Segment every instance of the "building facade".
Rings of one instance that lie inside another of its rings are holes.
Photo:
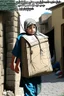
[[[64,74],[64,42],[63,44],[64,38],[64,3],[61,3],[57,5],[50,8],[48,9],[52,10],[52,27],[54,27],[54,39],[55,47],[56,57],[56,61],[59,61],[61,65],[61,68]]]
[[[48,36],[50,49],[51,57],[52,58],[54,54],[54,49],[55,51],[54,46],[54,30],[52,26],[52,13],[45,12],[45,13],[41,15],[39,19],[40,29],[41,31],[40,32]]]

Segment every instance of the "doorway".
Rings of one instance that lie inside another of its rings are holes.
[[[61,66],[63,74],[64,76],[64,24],[62,24],[61,27],[61,57],[62,55],[61,62]]]

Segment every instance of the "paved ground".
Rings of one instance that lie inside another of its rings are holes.
[[[64,95],[62,95],[64,92],[64,78],[57,78],[59,77],[54,74],[56,73],[54,73],[44,76],[42,76],[42,84],[41,93],[37,96],[64,96]]]

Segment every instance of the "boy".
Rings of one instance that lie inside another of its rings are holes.
[[[22,76],[22,75],[21,73],[20,86],[21,87],[25,88],[24,89],[24,96],[37,96],[37,95],[40,91],[41,85],[40,87],[41,83],[41,76],[34,77],[28,78]],[[22,74],[22,64],[20,60],[20,57],[21,59],[21,53],[20,55],[21,51],[21,45],[19,44],[21,44],[20,40],[22,36],[22,34],[20,34],[17,38],[16,44],[15,45],[12,51],[12,56],[11,65],[11,69],[15,70],[16,69],[15,73],[16,72],[20,71],[19,70],[18,68],[19,60],[20,62],[20,66],[21,72]],[[36,34],[37,30],[37,28],[35,20],[34,20],[30,18],[28,19],[24,22],[24,29],[27,35],[32,35]],[[14,68],[14,62],[15,58],[19,58],[17,59],[17,63],[15,69]]]
[[[20,59],[18,58],[17,57],[15,62],[16,64],[14,69],[14,65],[13,61],[15,58],[15,56],[12,56],[12,61],[10,67],[11,69],[17,73],[19,73],[19,67]],[[27,34],[31,35],[35,34],[36,30],[36,28],[35,24],[34,24],[30,26],[26,29],[24,30],[28,33]]]

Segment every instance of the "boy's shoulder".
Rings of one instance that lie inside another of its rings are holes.
[[[27,34],[23,32],[24,33],[20,33],[17,38],[19,41],[21,39],[22,35]]]

